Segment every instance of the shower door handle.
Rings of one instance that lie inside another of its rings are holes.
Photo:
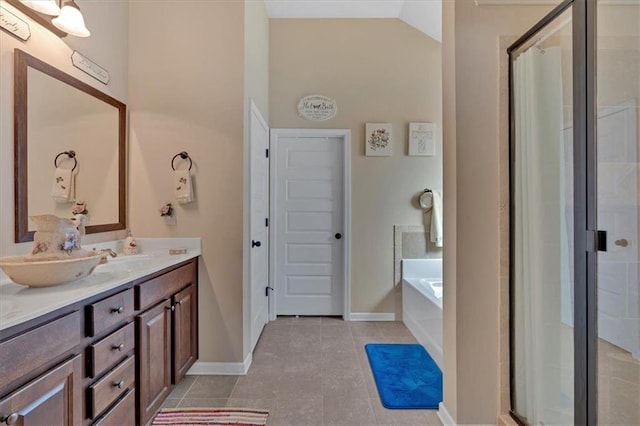
[[[625,239],[619,239],[614,242],[615,245],[618,246],[625,248],[626,247],[629,245],[628,241]]]

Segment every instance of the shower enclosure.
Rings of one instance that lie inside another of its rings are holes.
[[[600,424],[640,425],[640,328],[639,239],[640,134],[638,130],[640,89],[640,0],[566,0],[509,48],[510,66],[510,247],[511,413],[518,422],[531,425]]]

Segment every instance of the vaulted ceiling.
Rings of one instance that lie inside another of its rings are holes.
[[[442,37],[442,0],[265,0],[268,14],[270,18],[398,18],[441,43]]]

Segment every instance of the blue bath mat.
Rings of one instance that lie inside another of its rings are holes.
[[[379,394],[384,407],[391,409],[437,409],[439,404],[442,400],[442,372],[424,348],[418,344],[367,344],[365,347]]]

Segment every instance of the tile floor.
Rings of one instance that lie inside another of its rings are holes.
[[[254,353],[253,362],[246,376],[187,376],[174,390],[165,402],[164,407],[242,407],[266,409],[270,411],[269,426],[350,425],[418,425],[442,425],[434,410],[388,410],[381,405],[364,348],[365,343],[400,343],[415,342],[415,339],[402,322],[345,322],[338,318],[314,317],[281,317],[266,326]]]

